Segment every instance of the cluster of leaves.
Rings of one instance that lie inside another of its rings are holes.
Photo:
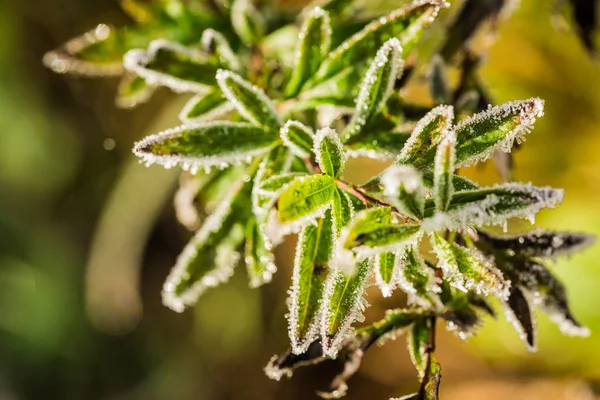
[[[129,0],[122,3],[140,24],[136,29],[99,31],[67,43],[64,49],[46,57],[56,71],[113,72],[121,56],[126,73],[119,97],[135,104],[158,86],[195,94],[181,112],[182,126],[142,139],[133,149],[143,163],[183,168],[194,174],[182,184],[178,213],[188,227],[198,225],[193,200],[200,199],[209,213],[177,261],[163,288],[163,303],[179,313],[196,302],[204,291],[229,279],[238,263],[245,263],[251,287],[269,282],[276,269],[273,250],[287,234],[298,233],[288,316],[291,350],[270,360],[265,372],[273,379],[290,376],[297,367],[339,357],[345,360],[344,370],[321,396],[334,399],[346,393],[346,380],[358,369],[363,353],[371,346],[406,331],[410,352],[421,381],[420,390],[406,399],[436,399],[441,375],[434,356],[436,323],[441,320],[462,338],[469,337],[481,322],[481,313],[495,315],[486,298],[497,297],[530,349],[536,348],[532,306],[541,306],[566,334],[584,335],[589,332],[571,314],[563,287],[542,262],[590,245],[592,238],[582,234],[538,230],[516,236],[497,236],[485,230],[490,225],[505,225],[510,218],[533,219],[542,208],[552,208],[562,201],[562,190],[511,182],[484,188],[457,174],[457,169],[489,159],[496,152],[510,152],[514,144],[522,142],[543,112],[543,102],[537,98],[491,107],[468,118],[456,118],[453,105],[440,105],[424,112],[405,104],[399,93],[406,56],[446,3],[439,0],[419,0],[370,22],[352,17],[352,1],[332,0],[309,6],[300,16],[301,26],[287,23],[290,17],[269,9],[259,12],[249,0],[236,0],[228,7],[209,2],[210,18],[175,0],[161,0],[151,7]],[[373,281],[387,297],[397,288],[408,296],[407,308],[388,311],[383,320],[355,329],[367,304],[363,295]],[[367,157],[392,161],[390,166],[361,186],[350,184],[342,177],[348,157]]]

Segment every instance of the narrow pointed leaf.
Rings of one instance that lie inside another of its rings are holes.
[[[340,348],[342,341],[349,332],[352,324],[362,313],[365,306],[363,295],[366,281],[371,265],[369,260],[367,259],[357,262],[354,274],[350,276],[339,270],[333,270],[328,278],[325,291],[325,296],[322,303],[323,311],[321,319],[321,341],[323,348],[323,353],[331,357],[335,358]]]
[[[213,287],[229,279],[233,272],[234,267],[241,257],[237,250],[244,240],[244,230],[242,226],[250,215],[250,201],[251,183],[241,180],[230,192],[228,196],[214,213],[210,215],[180,255],[175,265],[164,284],[162,296],[164,304],[175,311],[182,312],[186,307],[194,304],[199,296],[208,288]]]
[[[317,131],[314,141],[314,151],[317,163],[323,172],[328,175],[335,178],[339,176],[342,172],[346,161],[346,155],[341,142],[336,132],[330,128],[326,127]]]
[[[339,73],[323,82],[317,84],[313,86],[307,87],[308,84],[304,86],[302,91],[298,96],[298,103],[296,106],[298,110],[309,109],[313,109],[323,105],[331,105],[339,109],[350,111],[355,108],[355,99],[358,94],[358,86],[361,79],[363,70],[358,68],[348,67]]]
[[[274,260],[274,256],[271,250],[272,244],[264,233],[266,221],[261,218],[251,220],[246,230],[245,257],[245,261],[250,281],[250,287],[255,288],[271,281],[273,275],[277,270]]]
[[[493,294],[504,300],[508,295],[508,290],[509,284],[505,282],[502,273],[494,266],[482,255],[475,251],[447,241],[437,234],[432,234],[432,244],[439,261],[438,265],[444,272],[444,278],[450,281],[452,285],[464,291],[473,290],[477,293]]]
[[[412,218],[419,219],[423,218],[425,199],[425,191],[421,173],[413,167],[408,165],[394,165],[387,169],[382,173],[381,180],[383,187],[383,193],[387,200],[398,209],[399,212]]]
[[[342,134],[342,139],[346,142],[361,134],[364,128],[369,122],[381,109],[386,103],[393,89],[397,77],[403,68],[402,53],[402,47],[398,39],[392,38],[383,44],[377,53],[361,84],[360,91],[356,101],[356,109],[350,122]]]
[[[443,59],[439,55],[435,55],[432,60],[431,65],[431,70],[429,74],[429,89],[431,96],[436,104],[447,104],[452,102],[449,86],[445,71],[445,67]]]
[[[247,120],[255,125],[271,129],[279,129],[281,125],[281,121],[271,101],[262,90],[247,81],[237,74],[233,72],[225,70],[218,70],[216,77],[217,81],[226,98],[232,103],[240,114]]]
[[[315,7],[319,7],[335,15],[341,14],[343,11],[355,2],[355,0],[313,0],[306,8],[307,10],[311,10],[315,8]]]
[[[119,84],[117,95],[115,103],[118,107],[124,109],[136,107],[138,105],[146,102],[153,94],[156,91],[157,87],[149,84],[144,78],[131,74],[124,74]]]
[[[392,250],[400,250],[406,246],[412,244],[417,241],[420,237],[419,233],[420,229],[420,225],[400,224],[381,224],[368,231],[354,236],[352,241],[346,239],[345,244],[346,248],[351,249],[364,255],[373,255]]]
[[[559,189],[554,189],[547,187],[535,187],[529,184],[508,183],[480,189],[458,192],[453,195],[446,213],[438,213],[434,216],[434,202],[428,199],[425,204],[425,218],[423,225],[425,230],[440,230],[444,229],[459,230],[467,226],[479,226],[503,224],[510,218],[525,218],[532,221],[537,213],[544,208],[553,208],[562,201],[563,191]]]
[[[305,352],[298,354],[293,353],[292,348],[280,355],[276,355],[272,357],[267,365],[264,369],[265,373],[269,379],[279,381],[283,376],[288,378],[292,377],[294,370],[301,367],[313,365],[321,363],[329,358],[323,354],[323,350],[320,341],[313,341],[308,347]]]
[[[533,313],[531,305],[521,290],[515,286],[511,286],[509,296],[505,303],[505,307],[507,318],[513,325],[520,337],[526,344],[529,351],[536,351],[536,331],[535,322],[533,318]]]
[[[562,256],[567,256],[591,246],[595,241],[595,237],[592,235],[574,232],[559,232],[537,229],[524,234],[507,236],[496,236],[482,232],[478,233],[479,239],[496,251],[510,251],[522,257],[556,258]]]
[[[433,164],[434,156],[428,161],[422,160],[423,154],[429,154],[432,150],[435,157],[437,145],[442,138],[443,133],[451,128],[454,117],[454,111],[452,106],[441,105],[433,109],[424,116],[416,125],[410,137],[403,148],[397,161],[398,164],[412,164],[419,168],[431,167]]]
[[[396,267],[396,255],[392,252],[385,252],[375,256],[375,266],[376,281],[384,297],[389,297],[396,286],[398,275],[398,270]]]
[[[400,332],[404,330],[412,324],[427,314],[424,310],[412,309],[397,309],[387,310],[384,318],[370,325],[362,327],[356,329],[357,333],[361,335],[371,335],[382,344],[388,335],[394,337]]]
[[[330,205],[335,189],[335,183],[333,178],[329,176],[319,175],[298,178],[289,185],[281,195],[278,201],[278,214],[280,222],[286,224],[293,223],[299,227],[312,221],[323,214]]]
[[[251,0],[233,0],[231,7],[231,24],[237,34],[246,45],[252,45],[257,43],[264,36],[266,29],[266,23],[263,16],[261,14],[252,3]]]
[[[340,233],[343,227],[350,222],[352,218],[354,213],[354,209],[351,201],[347,194],[342,190],[337,187],[334,192],[332,206],[333,217],[334,227],[334,231],[337,237]]]
[[[293,353],[298,354],[303,353],[316,338],[319,332],[318,322],[319,318],[320,302],[324,295],[325,285],[329,271],[327,265],[330,257],[333,244],[332,237],[332,217],[331,212],[327,212],[325,217],[318,220],[317,225],[309,225],[303,228],[297,243],[293,274],[293,281],[290,298],[289,330]]]
[[[254,185],[252,193],[252,201],[253,211],[255,215],[264,217],[269,211],[275,203],[278,195],[282,192],[286,184],[283,184],[275,190],[262,190],[263,183],[273,177],[288,173],[291,167],[291,163],[293,156],[286,147],[280,146],[276,146],[269,151],[261,162],[254,180]]]
[[[348,67],[361,63],[368,59],[388,40],[395,37],[399,40],[406,53],[414,46],[423,31],[436,17],[441,7],[442,2],[435,0],[417,2],[405,8],[399,9],[367,25],[364,29],[357,33],[333,51],[320,67],[313,82],[320,82],[335,75]]]
[[[454,190],[453,183],[453,178],[455,165],[455,152],[456,138],[454,132],[447,132],[445,136],[439,144],[436,155],[434,170],[434,190],[436,209],[440,211],[447,211]]]
[[[331,39],[331,26],[328,13],[319,7],[315,7],[308,15],[304,23],[299,36],[300,41],[296,50],[295,59],[291,77],[286,90],[287,95],[290,97],[297,95],[303,85],[318,69],[322,61],[327,55],[329,51]]]
[[[479,185],[472,181],[467,178],[457,175],[453,175],[452,182],[453,187],[456,192],[463,191],[478,189]],[[423,183],[426,188],[433,189],[434,185],[434,174],[431,172],[423,172],[422,176],[423,180]]]
[[[151,85],[164,86],[176,92],[196,92],[206,90],[207,86],[215,85],[215,75],[219,67],[218,61],[199,50],[186,47],[178,43],[161,39],[151,42],[146,50],[131,50],[123,57],[123,66],[129,71],[143,78]]]
[[[366,157],[381,160],[396,160],[410,135],[408,132],[401,132],[377,130],[369,130],[361,133],[361,135],[353,140],[344,144],[349,157],[355,158],[360,157]]]
[[[289,184],[297,178],[304,176],[306,174],[300,173],[291,172],[289,173],[285,173],[278,175],[276,175],[262,181],[260,185],[260,191],[263,193],[267,193],[273,195],[277,194]]]
[[[426,307],[432,307],[439,310],[442,307],[439,295],[441,291],[436,278],[432,269],[426,266],[415,247],[411,246],[407,246],[402,252],[398,258],[399,270],[399,284],[402,290],[407,293],[409,304],[414,304]]]
[[[417,371],[420,379],[423,379],[427,365],[427,352],[430,335],[430,328],[427,319],[418,319],[412,326],[408,333],[407,339],[409,352],[411,360]]]
[[[220,65],[227,69],[234,70],[239,70],[241,67],[241,63],[237,56],[230,47],[229,43],[223,34],[213,29],[210,28],[203,31],[201,41],[204,51],[210,54],[214,54],[218,59]]]
[[[212,122],[193,125],[186,125],[149,136],[135,144],[133,150],[135,154],[148,164],[157,163],[169,167],[179,164],[185,169],[196,169],[200,167],[208,168],[216,166],[222,168],[232,163],[238,163],[248,161],[253,157],[265,153],[274,142],[276,138],[273,134],[262,129],[245,123],[220,122]]]
[[[196,95],[188,101],[180,113],[179,118],[183,123],[190,123],[205,122],[220,116],[234,109],[232,104],[228,102],[219,89],[212,88],[204,92]]]
[[[287,146],[293,153],[299,157],[306,158],[313,156],[314,140],[315,135],[312,129],[297,121],[290,120],[280,129],[280,136],[285,146]]]

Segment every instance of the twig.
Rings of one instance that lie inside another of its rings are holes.
[[[435,341],[436,337],[436,324],[437,318],[434,316],[429,319],[430,326],[428,342],[426,350],[427,355],[427,359],[425,373],[420,386],[417,398],[419,400],[426,400],[426,387],[428,382],[430,378],[431,371],[432,355],[435,351],[436,345]]]
[[[362,201],[365,205],[369,206],[392,207],[394,213],[404,221],[404,222],[409,223],[411,220],[396,209],[388,204],[378,200],[372,197],[367,194],[361,189],[348,184],[348,183],[338,180],[337,179],[336,184],[342,189],[353,195]]]

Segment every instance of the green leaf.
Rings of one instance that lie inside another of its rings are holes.
[[[383,193],[389,203],[396,207],[399,212],[414,219],[423,219],[425,200],[425,191],[422,179],[421,173],[413,167],[408,165],[393,165],[384,171],[381,176],[381,183],[383,186]]]
[[[452,182],[455,191],[467,191],[472,190],[479,189],[478,185],[467,178],[457,175],[453,175]],[[423,172],[422,177],[424,186],[427,188],[433,189],[434,185],[434,174],[431,172]]]
[[[258,216],[265,216],[273,206],[277,200],[277,196],[281,193],[287,183],[279,187],[276,191],[262,190],[262,186],[264,182],[272,178],[286,174],[290,171],[293,158],[293,156],[287,148],[283,146],[275,146],[267,154],[261,162],[259,166],[258,171],[254,180],[254,186],[252,196],[253,212]]]
[[[289,330],[293,353],[302,354],[316,338],[319,332],[318,322],[319,318],[320,302],[324,295],[325,285],[328,274],[327,264],[330,257],[333,244],[332,237],[332,216],[329,210],[324,217],[319,219],[316,225],[309,225],[303,228],[297,243],[293,274],[293,281],[290,296]]]
[[[349,111],[355,109],[355,99],[358,94],[358,85],[362,77],[360,68],[347,67],[343,70],[334,76],[309,88],[303,86],[303,90],[298,97],[298,103],[295,109],[301,110],[306,109],[314,109],[321,105],[331,105]]]
[[[416,125],[410,137],[403,148],[397,161],[398,164],[412,164],[421,169],[432,169],[434,159],[437,149],[437,145],[445,131],[449,130],[452,125],[454,117],[453,107],[442,105],[433,109],[424,116]],[[432,152],[433,156],[429,159],[423,159],[424,155]]]
[[[497,150],[501,150],[507,153],[511,151],[514,142],[520,143],[525,140],[525,136],[532,128],[537,118],[543,115],[544,102],[536,97],[527,100],[510,102],[500,106],[496,106],[462,121],[455,128],[457,141],[456,146],[456,167],[471,165],[487,159]]]
[[[297,178],[304,176],[306,174],[294,172],[289,173],[285,173],[278,175],[276,175],[262,181],[260,185],[260,191],[265,192],[272,195],[279,193],[283,189],[289,184]]]
[[[349,332],[352,324],[362,312],[365,306],[363,296],[366,280],[371,267],[370,260],[366,259],[356,263],[354,273],[350,276],[339,270],[332,270],[326,284],[325,295],[322,301],[323,310],[321,320],[321,341],[323,348],[323,353],[335,359],[343,340]]]
[[[247,46],[257,44],[259,40],[263,37],[266,31],[266,23],[260,11],[252,4],[251,0],[233,0],[231,7],[231,23],[234,29],[237,34]]]
[[[160,38],[150,43],[147,50],[132,49],[122,58],[125,69],[145,79],[149,84],[168,87],[176,92],[194,92],[205,91],[208,86],[216,85],[215,75],[219,67],[217,60],[196,49],[186,47],[178,43],[168,41]]]
[[[389,297],[396,286],[398,276],[398,270],[396,267],[396,255],[392,252],[384,252],[375,256],[375,272],[377,284],[381,290],[384,297]]]
[[[221,66],[227,69],[236,71],[241,69],[241,62],[231,48],[229,43],[223,34],[213,29],[210,28],[203,31],[201,41],[204,51],[217,57]]]
[[[277,270],[274,260],[274,256],[271,250],[272,246],[269,240],[264,233],[266,221],[261,218],[258,219],[254,218],[249,223],[246,230],[245,261],[250,281],[250,287],[255,288],[271,281],[273,275]]]
[[[218,70],[216,78],[218,83],[225,96],[235,107],[244,118],[255,125],[278,131],[281,126],[281,121],[271,101],[262,90],[250,83],[234,72],[225,70]]]
[[[177,312],[181,312],[188,306],[195,304],[198,298],[205,290],[229,279],[235,266],[241,257],[237,250],[244,240],[244,225],[250,214],[250,201],[251,183],[240,180],[230,191],[228,196],[208,218],[182,252],[164,285],[162,295],[164,304]]]
[[[506,223],[509,218],[525,218],[532,221],[537,213],[544,208],[553,208],[562,201],[563,191],[559,189],[554,189],[547,187],[535,187],[529,184],[506,183],[485,188],[454,193],[451,200],[446,213],[438,213],[434,215],[434,202],[428,198],[425,204],[425,218],[423,225],[425,230],[436,231],[445,229],[454,230],[460,230],[467,226],[481,226]]]
[[[520,337],[526,344],[529,351],[536,351],[536,330],[535,323],[533,319],[533,311],[529,301],[527,299],[521,289],[515,286],[511,286],[509,296],[505,303],[505,307],[507,318],[513,325]]]
[[[554,259],[563,256],[567,256],[580,251],[590,246],[595,243],[595,236],[587,234],[574,232],[560,232],[537,229],[523,234],[506,236],[497,236],[487,233],[479,231],[477,243],[478,247],[485,244],[484,248],[490,248],[494,251],[501,251],[510,252],[521,257],[531,257],[550,258]]]
[[[313,156],[314,138],[314,133],[312,129],[297,121],[290,120],[280,129],[280,136],[285,146],[287,146],[296,156],[304,158],[308,158]]]
[[[297,178],[289,185],[281,195],[278,201],[278,210],[279,222],[286,224],[293,223],[298,227],[309,222],[322,215],[330,205],[335,189],[335,181],[333,177],[322,175],[313,175],[313,176]]]
[[[434,170],[434,198],[437,210],[442,211],[447,210],[454,191],[453,182],[453,178],[455,166],[455,152],[456,138],[454,132],[447,132],[445,136],[438,145],[435,161]]]
[[[336,188],[333,195],[332,210],[333,214],[334,230],[338,237],[343,227],[351,221],[353,216],[354,210],[352,203],[346,192],[338,188]]]
[[[118,107],[123,109],[132,108],[147,101],[153,94],[156,90],[157,87],[149,84],[145,79],[132,74],[124,74],[124,75],[119,83],[117,95],[115,103]]]
[[[408,332],[407,340],[408,342],[408,347],[411,360],[417,371],[420,379],[424,378],[427,365],[427,354],[430,338],[430,328],[427,319],[423,318],[413,323],[412,327]]]
[[[233,110],[233,105],[227,101],[220,90],[211,87],[210,89],[194,96],[188,101],[180,113],[179,118],[182,122],[187,123],[205,122],[220,116],[228,112]]]
[[[442,269],[444,273],[444,279],[448,280],[455,287],[466,292],[472,290],[477,293],[492,294],[502,299],[506,299],[508,295],[508,290],[509,284],[506,283],[502,274],[494,265],[482,255],[474,250],[463,247],[455,243],[450,243],[435,232],[432,236],[432,244],[434,251],[438,258],[438,267]]]
[[[304,9],[311,10],[315,8],[315,7],[319,7],[328,12],[332,13],[333,15],[337,15],[343,13],[346,8],[347,8],[355,2],[355,0],[314,0]]]
[[[336,178],[342,173],[346,160],[346,155],[342,144],[336,132],[330,128],[326,127],[317,131],[314,141],[314,151],[317,163],[323,172],[324,173],[332,177]]]
[[[264,153],[272,146],[276,138],[273,134],[262,129],[246,123],[220,122],[210,122],[193,125],[186,125],[149,136],[138,142],[134,146],[133,152],[147,164],[158,163],[168,168],[180,164],[185,169],[195,170],[200,167],[209,168],[214,166],[222,168],[230,164],[244,162]]]
[[[365,157],[382,160],[396,160],[410,135],[410,133],[402,132],[375,130],[368,130],[363,132],[359,136],[344,145],[349,157],[357,158],[358,157]]]
[[[298,94],[305,82],[315,74],[324,58],[328,55],[331,41],[331,26],[328,13],[321,8],[315,7],[308,15],[304,23],[299,36],[300,40],[296,50],[294,65],[291,78],[286,89],[287,96],[292,97]]]
[[[334,50],[322,64],[311,83],[321,82],[337,74],[348,67],[353,67],[368,60],[386,41],[392,38],[398,38],[406,54],[412,48],[425,28],[434,20],[438,13],[442,3],[436,0],[427,0],[418,2],[395,11],[386,16],[372,22]]]
[[[431,359],[429,367],[429,372],[427,375],[427,380],[425,384],[425,400],[439,400],[439,388],[441,381],[441,368],[440,364],[436,361],[435,356],[432,354],[430,354]]]
[[[452,103],[452,98],[450,89],[445,71],[445,64],[443,58],[437,54],[432,57],[431,68],[429,75],[429,89],[431,96],[436,104],[445,104]]]
[[[428,308],[441,309],[442,305],[439,296],[441,290],[437,282],[433,269],[427,267],[414,246],[407,246],[402,252],[399,258],[400,269],[399,274],[399,283],[402,290],[406,292],[408,297],[408,303],[422,306]]]
[[[381,109],[386,103],[394,88],[394,84],[403,67],[402,54],[402,48],[398,39],[392,38],[384,43],[382,47],[378,50],[374,60],[364,77],[361,84],[359,94],[356,101],[356,109],[350,122],[347,126],[342,134],[344,142],[350,141],[354,136],[359,136],[370,121]]]
[[[416,309],[394,309],[386,311],[385,318],[365,327],[361,327],[356,329],[357,334],[365,335],[366,334],[373,335],[381,343],[385,340],[385,336],[395,337],[401,331],[423,317],[426,313],[425,311]]]

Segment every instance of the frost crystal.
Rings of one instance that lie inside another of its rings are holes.
[[[164,86],[169,88],[177,93],[192,92],[198,92],[206,90],[207,86],[203,84],[178,78],[166,73],[157,71],[147,68],[147,65],[152,62],[160,51],[168,51],[181,54],[199,63],[203,63],[206,56],[196,50],[188,48],[178,43],[162,39],[151,41],[147,50],[134,49],[129,51],[124,55],[123,64],[126,69],[143,78],[151,85]]]

